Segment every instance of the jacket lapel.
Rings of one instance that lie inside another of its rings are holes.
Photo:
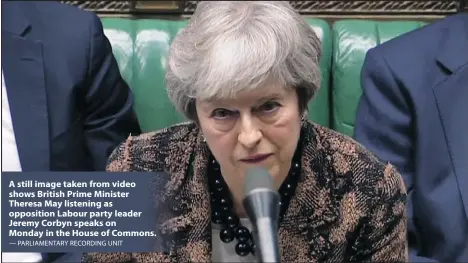
[[[209,193],[206,182],[206,170],[209,154],[206,144],[203,142],[197,128],[191,131],[190,135],[181,138],[176,142],[170,142],[174,144],[167,156],[170,161],[171,165],[166,169],[171,176],[170,181],[166,184],[165,191],[160,197],[162,207],[156,208],[159,211],[169,211],[163,214],[158,223],[160,226],[160,241],[164,244],[166,248],[164,253],[149,253],[147,259],[144,254],[138,259],[143,261],[150,260],[155,260],[158,262],[211,262],[211,217]]]
[[[320,144],[318,140],[312,124],[305,123],[302,145],[301,153],[301,175],[294,194],[279,229],[280,248],[283,262],[314,262],[325,261],[330,255],[330,240],[327,235],[329,235],[330,227],[338,218],[339,213],[339,205],[333,203],[333,199],[329,191],[325,188],[319,185],[317,173],[321,170],[319,167],[325,165],[326,161],[322,160],[321,152],[319,148]]]
[[[210,195],[208,191],[206,179],[206,168],[208,163],[209,151],[200,134],[196,136],[192,136],[197,138],[193,143],[190,148],[195,149],[194,156],[187,156],[187,160],[192,160],[191,165],[184,170],[188,172],[188,177],[181,175],[181,178],[186,178],[183,189],[184,196],[180,196],[178,201],[182,206],[184,212],[179,218],[180,230],[177,234],[176,240],[183,240],[185,244],[181,244],[181,246],[173,250],[175,256],[176,262],[211,262],[212,255],[211,224]],[[185,149],[187,155],[192,151]]]
[[[468,186],[468,162],[465,160],[468,155],[468,140],[467,136],[468,128],[468,119],[465,114],[468,113],[468,74],[468,54],[467,50],[468,36],[468,14],[457,15],[459,23],[454,23],[450,29],[453,33],[446,36],[445,41],[440,49],[441,51],[437,58],[438,63],[444,68],[443,72],[448,73],[447,79],[433,88],[433,92],[439,112],[440,120],[446,136],[446,141],[455,175],[458,181],[459,190],[464,204],[466,214],[468,218],[468,193],[464,187]]]
[[[458,181],[458,186],[465,208],[466,214],[468,218],[468,193],[466,188],[468,185],[468,163],[466,159],[468,155],[468,119],[466,115],[468,112],[468,64],[464,68],[433,89],[439,113],[440,120],[446,136],[445,137],[455,175]]]
[[[45,171],[50,169],[49,162],[49,130],[46,91],[42,51],[42,44],[38,41],[32,40],[27,38],[28,32],[31,28],[26,19],[13,3],[2,3],[3,9],[9,12],[2,12],[2,58],[3,56],[2,65],[15,136],[22,168],[23,171]]]

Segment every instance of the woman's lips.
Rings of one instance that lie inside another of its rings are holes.
[[[261,162],[265,160],[273,154],[259,154],[261,155],[257,155],[246,157],[248,158],[241,159],[242,162],[249,163],[257,163]]]

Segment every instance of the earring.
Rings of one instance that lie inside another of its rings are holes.
[[[308,120],[308,112],[306,111],[304,111],[301,117],[301,125],[304,126],[307,124]]]

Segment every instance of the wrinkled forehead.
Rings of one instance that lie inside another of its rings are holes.
[[[240,90],[228,96],[225,94],[216,95],[206,99],[198,99],[199,103],[205,105],[252,105],[264,102],[273,99],[281,99],[288,95],[289,91],[290,92],[294,90],[280,85],[268,84],[270,85],[264,85],[260,87],[250,89],[246,89]]]

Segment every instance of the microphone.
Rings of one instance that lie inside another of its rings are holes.
[[[256,255],[259,262],[280,263],[280,257],[278,241],[278,227],[280,204],[279,206],[280,197],[274,186],[273,178],[269,174],[267,170],[258,167],[248,169],[244,183],[244,196],[243,205],[249,218],[252,223],[254,228],[252,233],[256,248]]]

